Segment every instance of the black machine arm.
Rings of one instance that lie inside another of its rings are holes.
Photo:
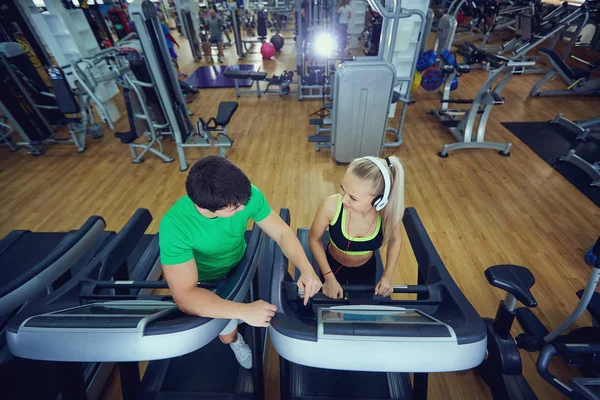
[[[212,117],[207,121],[203,121],[205,120],[202,118],[199,119],[199,123],[202,127],[204,131],[214,130],[217,128],[217,124],[215,119],[216,118]],[[213,125],[211,126],[210,124],[212,123]]]
[[[506,64],[511,59],[494,54],[485,51],[479,48],[470,42],[466,42],[456,47],[458,51],[463,57],[464,63],[468,65],[477,64],[481,64],[485,63],[489,64],[493,68],[499,68]]]

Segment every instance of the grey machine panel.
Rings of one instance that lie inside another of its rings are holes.
[[[334,80],[334,106],[332,114],[332,130],[331,134],[332,146],[331,153],[333,158],[339,163],[349,163],[356,158],[367,156],[379,156],[382,150],[387,124],[387,117],[392,96],[396,73],[394,66],[390,63],[384,63],[380,61],[355,61],[342,64],[336,72]]]
[[[437,36],[436,41],[434,47],[434,51],[439,55],[442,50],[449,49],[451,48],[457,28],[458,24],[456,17],[448,14],[444,14],[440,19],[438,23],[437,32]]]

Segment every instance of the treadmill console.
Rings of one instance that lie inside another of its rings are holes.
[[[115,301],[111,302],[100,302],[43,314],[29,318],[22,323],[22,329],[32,328],[36,329],[52,330],[64,328],[68,329],[103,330],[132,330],[142,331],[148,322],[159,318],[176,309],[176,305],[172,302],[152,301],[130,301],[124,302]]]
[[[354,306],[344,307],[324,307],[319,309],[318,316],[318,337],[323,339],[356,340],[369,341],[384,337],[388,340],[408,341],[412,338],[421,341],[428,341],[451,340],[455,338],[453,330],[447,325],[418,310],[395,307],[376,307]]]

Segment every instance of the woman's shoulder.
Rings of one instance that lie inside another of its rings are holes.
[[[323,204],[333,204],[337,205],[341,198],[341,194],[337,193],[327,197],[324,201]]]
[[[333,194],[335,195],[328,196],[323,202],[321,206],[324,212],[328,217],[331,220],[337,212],[340,201],[341,195],[339,194]]]

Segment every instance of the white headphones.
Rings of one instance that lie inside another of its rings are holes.
[[[374,198],[372,205],[378,211],[382,210],[387,204],[389,199],[391,184],[391,179],[389,171],[387,167],[376,157],[367,156],[362,158],[372,161],[380,170],[383,176],[384,180],[384,191],[383,195],[379,195]],[[390,164],[389,159],[387,164]]]

